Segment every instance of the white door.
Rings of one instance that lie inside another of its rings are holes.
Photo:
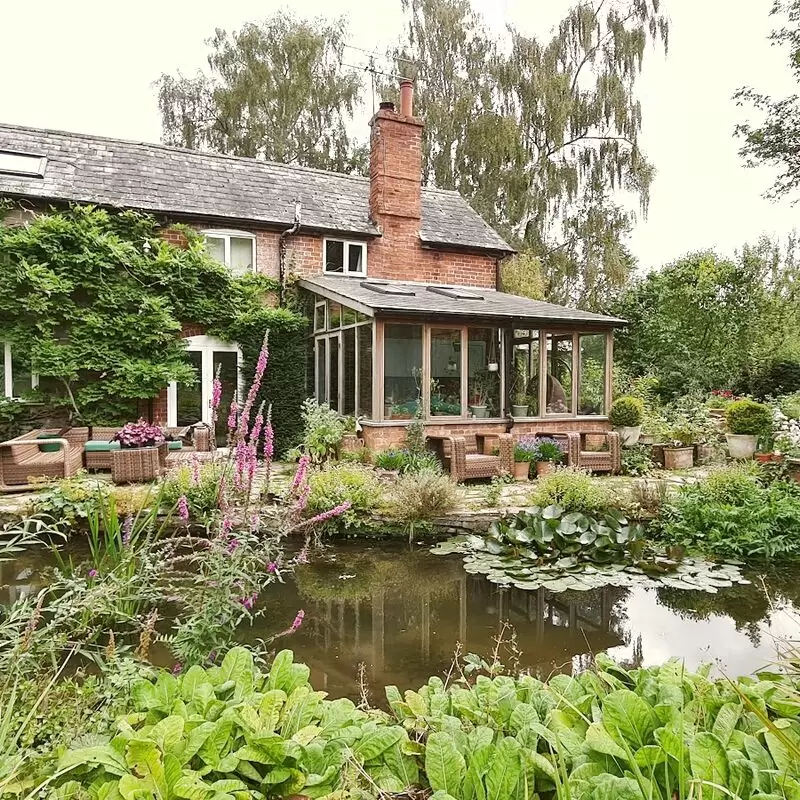
[[[211,423],[212,415],[211,404],[214,378],[218,368],[222,385],[222,395],[216,428],[217,443],[224,443],[226,436],[226,425],[231,398],[241,396],[241,377],[240,370],[242,363],[241,350],[236,346],[208,336],[195,336],[187,339],[187,356],[195,371],[197,378],[192,386],[178,386],[176,382],[171,382],[168,387],[167,420],[168,427],[183,427],[200,422]]]

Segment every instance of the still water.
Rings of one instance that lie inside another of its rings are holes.
[[[616,588],[559,594],[502,589],[477,576],[465,574],[459,556],[433,556],[424,548],[358,544],[324,548],[261,597],[262,616],[240,630],[239,641],[254,644],[289,626],[300,608],[305,612],[304,624],[295,634],[276,640],[275,646],[293,648],[297,659],[311,666],[313,684],[335,696],[358,697],[360,665],[375,702],[380,703],[384,684],[415,689],[431,676],[447,674],[456,649],[489,657],[502,630],[507,641],[513,631],[514,645],[507,642],[498,651],[503,661],[515,660],[542,678],[554,672],[571,672],[591,665],[593,654],[606,650],[616,661],[631,666],[658,664],[671,657],[681,658],[690,670],[705,662],[713,662],[717,669],[733,677],[766,668],[776,656],[776,639],[800,639],[800,568],[750,576],[753,585],[721,589],[717,595],[663,588],[658,590]],[[27,558],[0,564],[0,605],[38,588],[40,559]]]

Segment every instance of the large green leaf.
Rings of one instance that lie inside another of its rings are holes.
[[[623,689],[612,692],[604,699],[602,710],[602,719],[604,727],[619,744],[623,738],[631,749],[636,750],[652,742],[657,720],[653,711],[646,701],[632,691]]]
[[[450,735],[444,732],[435,732],[429,735],[426,745],[425,756],[425,770],[430,786],[435,791],[442,790],[457,797],[466,774],[466,766],[464,758],[458,750]]]
[[[510,737],[506,737],[498,743],[486,774],[485,782],[488,798],[512,798],[521,773],[520,752],[521,747],[517,741]]]
[[[606,774],[590,779],[589,783],[592,787],[588,797],[592,800],[644,800],[645,796],[636,780],[626,777],[621,777]]]
[[[69,751],[58,761],[58,770],[66,770],[76,766],[85,765],[97,765],[102,766],[110,773],[117,776],[122,776],[127,770],[127,766],[122,755],[108,745],[90,747]]]
[[[725,749],[718,737],[709,732],[703,732],[695,736],[689,751],[691,770],[693,778],[699,781],[703,800],[722,800],[727,797],[724,788],[728,786],[730,775],[729,763]]]
[[[399,743],[405,734],[404,730],[397,726],[387,728],[377,728],[367,731],[361,740],[357,743],[353,749],[354,755],[365,762],[371,761],[388,749]]]
[[[730,740],[731,736],[737,725],[742,712],[742,706],[738,703],[727,703],[721,707],[716,716],[712,731],[719,739],[723,746],[727,747]]]

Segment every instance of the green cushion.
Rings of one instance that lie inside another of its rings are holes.
[[[107,452],[120,449],[120,443],[116,441],[92,440],[84,443],[84,450],[87,452]]]
[[[181,450],[183,446],[182,441],[178,440],[173,441],[168,441],[168,450],[172,451],[175,450]]]
[[[51,444],[39,444],[39,448],[40,452],[58,452],[61,448],[61,443],[53,443]],[[56,433],[44,433],[37,435],[36,440],[44,440],[58,438],[62,437]]]

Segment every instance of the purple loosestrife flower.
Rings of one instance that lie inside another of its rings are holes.
[[[272,574],[276,573],[278,569],[276,562],[269,562],[267,566],[267,571]]]
[[[177,675],[181,673],[183,668],[183,666],[180,662],[176,662],[173,666],[171,671],[173,675]]]
[[[201,476],[200,471],[200,463],[196,455],[193,454],[191,464],[191,482],[193,487],[199,485]]]
[[[178,501],[177,506],[178,513],[180,518],[184,523],[188,522],[190,515],[188,501],[185,495],[181,495]]]
[[[131,537],[132,533],[133,522],[133,518],[131,514],[127,514],[123,522],[122,531],[122,543],[127,546],[130,542]]]
[[[298,491],[307,478],[307,474],[310,463],[310,458],[306,455],[304,455],[299,458],[298,466],[293,479],[290,489],[290,493],[293,494]]]
[[[255,593],[247,597],[240,598],[240,602],[243,607],[249,611],[254,607],[258,598],[258,594]]]
[[[240,545],[241,543],[237,538],[232,538],[227,547],[227,553],[232,554]]]
[[[272,409],[270,405],[264,430],[264,454],[266,462],[271,462],[274,456],[274,431],[271,420],[271,413]]]
[[[212,395],[211,400],[212,418],[211,427],[215,430],[218,412],[222,394],[222,385],[220,377],[221,368],[221,364],[218,364],[212,386]]]
[[[346,501],[329,510],[310,518],[305,524],[310,525],[318,524],[343,514],[351,508],[351,504],[350,501]]]
[[[234,476],[234,488],[240,491],[243,487],[243,477],[247,468],[248,455],[247,452],[248,448],[243,439],[239,439],[236,444],[235,453]]]
[[[260,517],[257,513],[253,513],[251,517],[250,522],[250,529],[251,533],[256,533],[260,528],[261,522]]]
[[[258,442],[264,423],[263,408],[264,410],[264,402],[262,402],[260,406],[251,431],[249,439],[251,445],[257,447]]]
[[[230,533],[232,529],[233,523],[232,519],[229,516],[225,515],[222,520],[221,533],[223,537],[227,537]]]
[[[306,507],[309,499],[311,488],[310,484],[306,482],[301,488],[296,502],[294,508],[294,512],[298,514],[302,513]]]
[[[303,622],[305,614],[303,609],[298,611],[296,616],[290,628],[290,632],[293,633],[297,631],[301,626]]]
[[[97,569],[93,568],[88,571],[88,577],[91,579],[97,578],[99,574]]]
[[[300,564],[305,564],[309,563],[309,546],[307,541],[303,548],[300,550],[295,559],[295,563]]]
[[[268,363],[269,351],[268,345],[269,331],[266,331],[255,369],[253,380],[249,389],[242,411],[239,422],[238,435],[242,438],[246,437],[250,419],[250,415],[256,398],[260,390],[263,378]]]
[[[227,427],[231,432],[236,430],[237,424],[237,420],[238,408],[237,403],[235,397],[231,401],[229,409],[229,414],[227,422]]]

